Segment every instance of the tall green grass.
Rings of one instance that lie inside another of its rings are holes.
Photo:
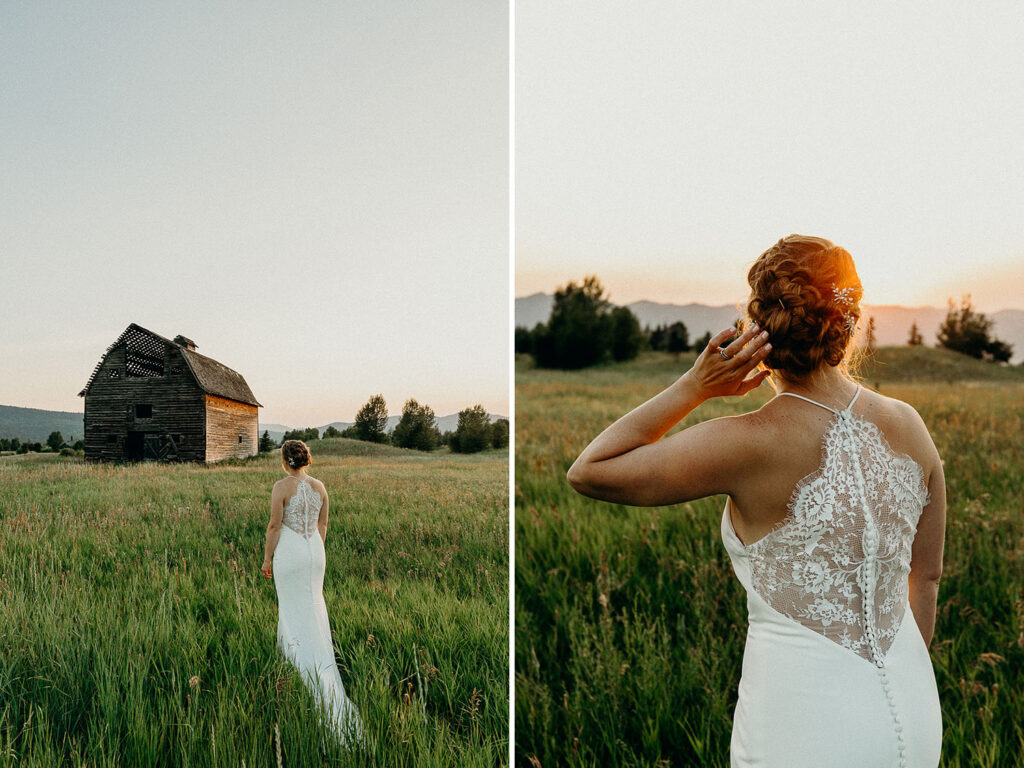
[[[494,766],[507,764],[508,746],[508,454],[493,451],[474,456],[414,452],[340,439],[312,443],[312,475],[323,480],[332,496],[324,594],[343,680],[364,720],[369,747],[351,752],[341,749],[319,725],[314,701],[296,672],[275,649],[277,614],[275,586],[260,575],[271,484],[283,475],[277,455],[213,466],[93,465],[50,455],[0,458],[0,766],[278,766],[293,766]]]
[[[516,611],[516,764],[524,766],[728,766],[729,739],[746,629],[745,597],[719,538],[724,496],[663,508],[638,508],[598,503],[575,494],[564,480],[565,471],[585,445],[610,422],[664,388],[692,364],[693,357],[649,354],[632,363],[575,372],[540,371],[519,360],[516,377]],[[945,561],[932,654],[942,704],[944,731],[942,766],[1024,766],[1024,414],[1024,371],[1002,369],[933,350],[884,349],[861,365],[865,383],[916,406],[927,424],[944,459],[949,499]],[[755,409],[773,394],[766,385],[746,398],[710,400],[682,423]]]

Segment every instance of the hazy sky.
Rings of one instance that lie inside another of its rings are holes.
[[[302,426],[351,419],[368,396],[381,391],[395,414],[409,396],[431,405],[439,416],[481,402],[489,411],[508,414],[508,7],[498,0],[390,1],[385,3],[223,2],[209,4],[39,3],[0,5],[0,345],[0,404],[81,411],[78,393],[105,349],[132,321],[168,337],[184,334],[204,353],[241,372],[262,404],[260,421]]]
[[[794,232],[826,236],[852,252],[870,304],[945,305],[946,298],[970,291],[982,311],[1024,307],[1024,49],[1024,13],[1019,2],[972,4],[953,2],[590,2],[582,14],[579,4],[560,0],[520,0],[516,5],[516,296],[525,296],[596,272],[619,303],[642,299],[670,302],[732,303],[746,296],[745,272],[758,255],[781,237]]]

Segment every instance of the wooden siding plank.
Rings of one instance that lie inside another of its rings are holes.
[[[258,454],[258,409],[254,406],[207,394],[206,399],[206,462],[213,462],[229,458],[242,458]],[[243,442],[238,442],[241,435]]]

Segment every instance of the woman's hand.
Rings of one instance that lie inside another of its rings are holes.
[[[272,562],[266,558],[261,568],[261,572],[266,579],[272,578]]]
[[[757,387],[770,375],[770,371],[764,370],[746,378],[767,356],[771,349],[767,331],[761,332],[756,323],[724,348],[718,347],[736,332],[731,328],[721,331],[712,338],[691,369],[684,376],[693,382],[704,399],[720,396],[744,395]]]

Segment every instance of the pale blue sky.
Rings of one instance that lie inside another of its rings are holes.
[[[80,390],[105,348],[132,321],[170,338],[179,333],[196,340],[199,350],[242,372],[263,405],[261,421],[303,425],[350,419],[371,394],[383,392],[393,413],[411,396],[445,414],[479,402],[493,412],[508,412],[508,6],[495,0],[393,1],[385,3],[221,2],[211,4],[63,3],[0,4],[0,279],[4,304],[0,349],[0,404],[81,411]]]
[[[1024,143],[1018,138],[1024,121],[1024,11],[1018,2],[797,2],[745,3],[652,1],[575,3],[563,0],[520,0],[516,5],[516,296],[552,289],[595,272],[620,304],[639,299],[673,302],[733,303],[746,297],[745,273],[755,258],[779,238],[794,232],[826,236],[852,251],[870,304],[945,305],[946,298],[970,291],[980,309],[1024,308]]]

